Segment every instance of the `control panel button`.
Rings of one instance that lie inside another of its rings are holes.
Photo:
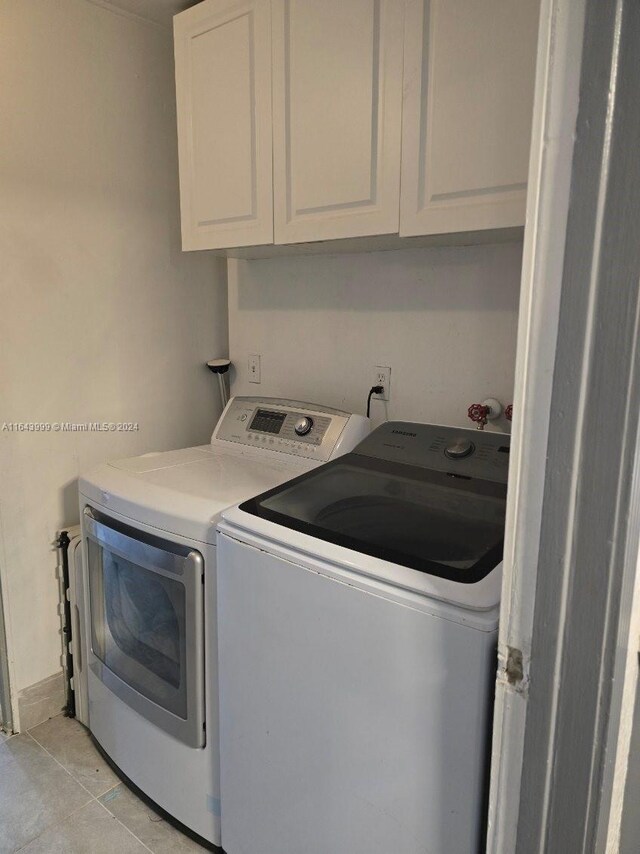
[[[451,459],[462,459],[468,457],[474,452],[475,448],[474,444],[469,439],[460,439],[446,447],[444,452],[447,457]]]
[[[313,419],[308,416],[304,416],[299,419],[296,423],[294,429],[296,434],[300,436],[307,435],[311,430],[313,426]]]

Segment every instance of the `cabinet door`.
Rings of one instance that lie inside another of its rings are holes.
[[[539,5],[538,0],[408,0],[406,13],[401,212],[400,233],[405,236],[510,227],[524,224],[526,188],[532,115]]]
[[[274,192],[275,242],[280,244],[398,232],[404,0],[273,0],[274,90]]]
[[[237,2],[207,0],[175,17],[174,22],[182,230],[183,249],[204,249],[273,243],[272,180],[271,51],[270,0],[241,0]]]

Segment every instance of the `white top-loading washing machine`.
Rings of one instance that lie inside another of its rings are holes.
[[[503,434],[391,421],[371,433],[353,452],[224,513],[219,528],[218,608],[219,612],[222,841],[227,854],[474,854],[481,849],[504,528],[509,438]]]
[[[216,524],[223,509],[262,490],[273,487],[351,449],[368,431],[368,418],[308,403],[237,396],[227,404],[208,446],[141,456],[101,465],[80,479],[80,505],[88,583],[88,669],[89,726],[96,741],[112,762],[140,790],[185,827],[214,845],[220,845],[220,815],[216,611]]]

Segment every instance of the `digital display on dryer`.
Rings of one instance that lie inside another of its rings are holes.
[[[254,430],[271,434],[278,434],[286,418],[286,413],[276,412],[262,409],[258,409],[255,414],[249,426],[249,430]]]

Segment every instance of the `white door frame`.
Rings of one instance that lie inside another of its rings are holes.
[[[499,854],[515,851],[530,659],[550,408],[557,335],[571,169],[579,93],[584,5],[583,0],[544,0],[541,4],[524,247],[515,378],[514,407],[499,644],[499,669],[496,691],[487,851]],[[523,679],[514,681],[507,673],[510,649],[522,651]]]
[[[499,654],[487,851],[494,853],[615,851],[629,734],[630,677],[635,688],[630,631],[639,614],[633,612],[640,525],[638,334],[640,248],[640,174],[635,143],[640,126],[633,68],[640,44],[640,14],[632,0],[542,0],[523,268]]]

